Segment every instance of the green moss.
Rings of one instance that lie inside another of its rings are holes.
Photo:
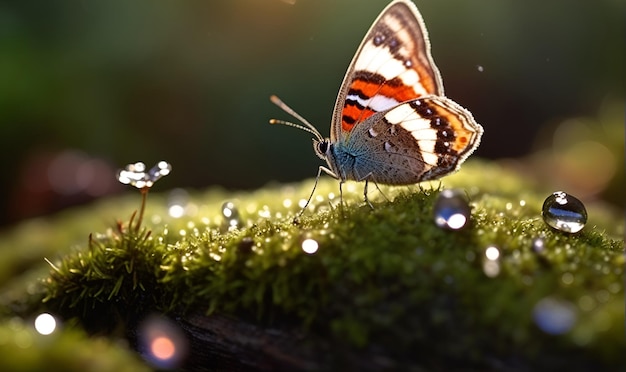
[[[136,232],[123,223],[91,238],[85,246],[63,255],[49,256],[53,268],[34,297],[20,299],[18,291],[4,291],[4,301],[21,302],[27,310],[41,307],[33,299],[45,298],[43,307],[65,317],[76,317],[91,331],[111,333],[122,325],[131,326],[148,312],[168,312],[184,317],[187,311],[228,314],[259,325],[295,329],[351,350],[376,349],[403,365],[435,366],[454,361],[462,365],[489,366],[496,364],[536,367],[608,365],[618,362],[623,350],[623,240],[616,238],[624,228],[599,206],[589,205],[590,223],[580,234],[568,235],[548,228],[540,218],[540,207],[547,193],[507,170],[489,163],[469,161],[459,173],[424,187],[380,187],[389,203],[373,187],[369,194],[374,203],[373,211],[362,202],[362,184],[344,184],[344,207],[339,206],[337,181],[325,178],[319,181],[315,202],[294,225],[297,201],[310,193],[312,181],[290,186],[271,186],[253,193],[228,194],[216,189],[192,196],[186,207],[188,215],[179,219],[168,217],[164,195],[149,195],[144,229]],[[441,187],[457,187],[466,190],[473,209],[469,228],[458,231],[442,230],[433,224],[432,206]],[[566,303],[574,309],[576,321],[570,332],[557,336],[542,333],[533,320],[534,305],[546,298]],[[221,215],[221,204],[228,199],[239,207],[240,227],[231,231]],[[301,243],[308,237],[317,241],[320,249],[314,254],[303,253]],[[495,266],[485,258],[485,248],[495,245],[501,254]],[[114,213],[130,215],[136,205],[121,203]],[[542,252],[533,251],[533,240],[540,237],[546,243]]]

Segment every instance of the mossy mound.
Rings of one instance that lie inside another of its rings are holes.
[[[137,229],[133,221],[119,224],[104,232],[83,237],[83,246],[61,254],[45,253],[53,268],[39,287],[5,284],[2,296],[5,308],[25,314],[44,309],[67,319],[75,319],[90,332],[127,336],[134,342],[135,329],[145,315],[167,312],[192,338],[191,354],[184,368],[240,367],[318,369],[336,368],[425,370],[455,368],[508,370],[612,368],[623,360],[624,251],[622,223],[615,223],[615,216],[598,206],[588,205],[590,221],[580,234],[570,235],[550,229],[540,218],[541,204],[549,192],[496,165],[473,160],[459,173],[423,187],[380,187],[387,200],[372,186],[369,193],[374,210],[362,203],[362,184],[350,183],[343,186],[343,208],[339,202],[337,181],[321,178],[310,208],[294,223],[299,201],[311,191],[312,181],[290,186],[270,186],[257,192],[232,194],[215,189],[181,199],[181,194],[149,195],[144,225]],[[460,231],[443,230],[433,223],[433,203],[443,187],[464,189],[471,201],[472,216],[468,226]],[[107,220],[126,215],[139,208],[137,198],[106,202]],[[94,221],[94,212],[103,206],[58,221],[58,230],[70,221]],[[232,224],[222,213],[222,204],[230,200],[237,208],[238,218]],[[213,336],[225,321],[231,329],[231,340]],[[319,244],[316,253],[304,253],[302,245],[307,238]],[[546,317],[551,324],[567,318],[571,324],[563,329],[544,325]],[[185,213],[176,219],[167,210],[175,204]],[[484,255],[488,246],[496,249],[500,256],[491,260]],[[224,344],[240,346],[224,352]],[[542,239],[543,248],[537,248],[536,239]]]

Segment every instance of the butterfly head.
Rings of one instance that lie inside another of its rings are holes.
[[[332,145],[329,138],[315,138],[317,139],[313,139],[313,146],[316,154],[320,159],[325,160],[330,156],[331,152]]]

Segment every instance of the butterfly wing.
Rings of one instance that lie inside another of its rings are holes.
[[[365,153],[360,154],[356,158],[353,178],[358,179],[366,178],[384,184],[411,184],[441,177],[457,170],[462,162],[478,147],[483,131],[482,127],[475,122],[471,113],[453,101],[443,96],[427,95],[420,98],[404,102],[384,112],[376,114],[356,128],[353,135],[347,140],[346,147],[350,148],[355,139],[368,144],[359,146],[369,150]]]
[[[427,32],[420,14],[414,4],[407,0],[397,0],[386,6],[367,33],[357,51],[343,80],[334,109],[331,127],[331,142],[335,142],[349,135],[354,127],[375,113],[387,110],[403,102],[418,98],[425,95],[444,95],[440,74],[432,59]]]

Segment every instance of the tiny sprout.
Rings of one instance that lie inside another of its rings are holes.
[[[141,190],[142,197],[142,201],[137,223],[135,227],[138,232],[143,219],[147,193],[154,183],[164,176],[168,175],[172,169],[171,165],[165,161],[159,161],[156,165],[146,172],[146,165],[142,162],[137,162],[133,164],[129,164],[123,169],[118,170],[117,175],[118,181],[124,184],[130,184]]]

